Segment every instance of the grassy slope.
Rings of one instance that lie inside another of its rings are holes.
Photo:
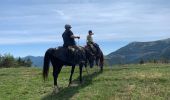
[[[6,68],[0,69],[0,100],[40,100],[38,99],[47,100],[56,100],[56,99],[60,100],[64,99],[65,100],[71,99],[80,100],[84,99],[87,100],[129,100],[131,99],[136,100],[170,100],[170,65],[161,65],[148,64],[144,65],[138,65],[116,66],[113,68],[105,68],[103,73],[93,72],[97,69],[90,70],[89,76],[86,72],[83,72],[83,77],[84,81],[82,85],[67,87],[68,83],[68,80],[70,72],[70,67],[61,69],[62,71],[59,76],[59,80],[60,92],[57,94],[52,94],[53,88],[53,82],[51,70],[49,76],[49,81],[44,83],[42,79],[41,72],[43,72],[39,69],[31,68]],[[78,84],[78,80],[79,72],[77,68],[73,78],[74,80],[74,84]]]

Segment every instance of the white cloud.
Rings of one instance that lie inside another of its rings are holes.
[[[71,20],[71,17],[70,16],[65,14],[64,11],[60,10],[54,10],[57,14],[58,15],[63,19],[66,20]]]
[[[16,38],[10,37],[11,38],[7,37],[0,37],[0,42],[1,40],[0,44],[18,44],[33,43],[47,43],[52,42],[61,43],[62,42],[62,38],[58,37],[60,36],[52,35],[48,35],[50,36],[40,36],[32,37],[34,36],[30,37],[14,37]]]
[[[91,1],[85,2],[87,3],[66,3],[52,4],[44,5],[22,6],[23,10],[13,9],[14,10],[9,9],[0,14],[0,20],[1,23],[0,28],[0,34],[1,40],[4,40],[1,44],[5,43],[6,38],[8,43],[22,43],[22,41],[19,41],[20,39],[25,41],[25,43],[41,42],[45,42],[56,41],[52,34],[56,33],[59,34],[59,38],[61,38],[61,35],[64,30],[63,26],[67,23],[72,24],[74,32],[83,33],[87,32],[90,29],[94,29],[97,34],[93,37],[98,41],[109,41],[130,40],[138,39],[153,38],[157,39],[159,37],[168,37],[170,34],[170,30],[169,26],[170,20],[170,10],[168,7],[164,7],[152,4],[132,2],[133,0],[130,2],[115,2],[109,3],[105,2],[105,6],[103,1],[99,1],[98,3]],[[85,41],[87,35],[81,35],[81,41]],[[39,37],[40,35],[53,36],[45,40],[45,37]],[[24,38],[24,35],[29,36],[30,39],[28,40]],[[7,34],[5,35],[9,37],[14,39],[9,39],[3,35]],[[63,39],[59,39],[61,43]],[[11,15],[10,12],[14,12]],[[3,28],[6,28],[5,32]],[[161,34],[165,32],[167,34]],[[66,0],[65,2],[70,2]],[[91,4],[88,2],[92,2]]]
[[[5,36],[10,35],[25,35],[30,34],[28,31],[24,30],[16,31],[18,30],[0,30],[0,35],[7,35]]]

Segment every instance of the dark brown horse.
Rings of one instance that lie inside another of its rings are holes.
[[[103,71],[104,61],[104,57],[103,53],[98,44],[94,43],[93,45],[95,46],[92,47],[88,45],[85,47],[88,48],[91,52],[92,50],[92,53],[94,57],[96,65],[97,66],[101,67],[100,68],[101,73]]]
[[[71,66],[72,66],[71,73],[69,81],[69,85],[68,85],[69,87],[72,82],[72,76],[74,72],[75,66],[78,65],[79,65],[80,73],[80,84],[82,81],[82,70],[83,66],[87,67],[87,63],[89,63],[90,67],[92,68],[94,64],[95,59],[99,59],[100,65],[101,63],[101,72],[103,69],[103,52],[100,57],[100,59],[99,57],[95,57],[93,53],[92,54],[91,50],[86,47],[81,47],[81,50],[78,51],[78,54],[83,54],[79,58],[75,64],[73,64],[68,61],[61,59],[60,56],[55,56],[58,55],[62,55],[63,57],[63,52],[65,52],[63,48],[55,49],[57,48],[51,48],[46,51],[44,58],[43,75],[44,81],[48,76],[50,61],[53,67],[53,71],[54,85],[55,89],[59,90],[58,89],[57,80],[59,74],[61,70],[64,65]]]

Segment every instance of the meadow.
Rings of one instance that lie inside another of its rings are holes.
[[[71,67],[64,67],[59,75],[58,83],[61,91],[57,93],[53,93],[53,86],[52,67],[50,67],[50,71],[48,80],[44,82],[42,76],[42,69],[38,68],[0,68],[0,100],[170,100],[170,64],[145,64],[141,65],[135,64],[131,64],[129,65],[117,65],[110,67],[105,67],[102,73],[96,67],[92,69],[88,68],[89,72],[88,75],[84,68],[83,75],[83,82],[81,85],[79,82],[79,71],[78,66],[73,76],[73,86],[68,87],[69,78]]]

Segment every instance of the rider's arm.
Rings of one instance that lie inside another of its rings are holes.
[[[70,30],[69,35],[70,33],[70,38],[79,38],[77,39],[81,38],[78,36],[74,36],[73,32]]]
[[[81,37],[77,36],[71,35],[71,38],[78,38],[79,39]]]

